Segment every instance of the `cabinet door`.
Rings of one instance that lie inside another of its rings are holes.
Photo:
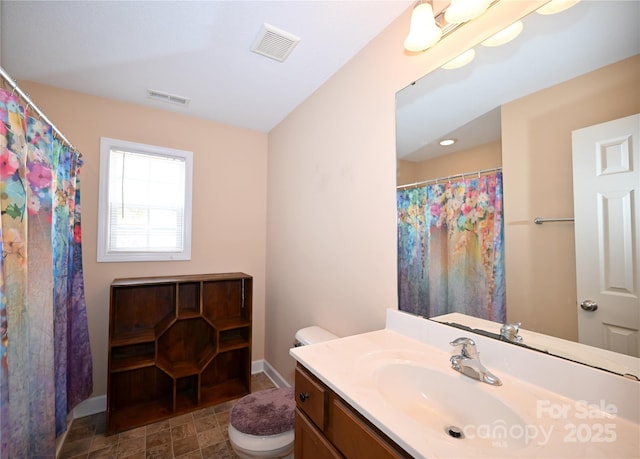
[[[348,406],[332,394],[330,398],[328,435],[332,442],[344,456],[350,459],[399,459],[404,457],[354,414]]]
[[[326,439],[314,426],[300,410],[296,408],[295,413],[295,448],[294,455],[296,459],[343,459],[343,457]]]
[[[325,426],[325,409],[327,397],[327,392],[322,384],[314,380],[316,379],[298,366],[295,371],[295,387],[297,396],[296,399],[297,408],[307,415],[310,420],[314,422],[317,427],[322,430]]]

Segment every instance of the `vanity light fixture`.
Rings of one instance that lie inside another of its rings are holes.
[[[551,0],[550,2],[544,5],[535,12],[544,15],[550,15],[554,14],[559,13],[577,4],[581,0]]]
[[[419,3],[413,10],[411,17],[409,33],[404,42],[405,49],[412,52],[421,52],[435,45],[440,39],[442,35],[442,31],[435,21],[432,4],[428,3]]]
[[[469,21],[479,16],[485,12],[493,0],[451,0],[451,3],[447,9],[444,16],[446,21],[449,23],[461,23]]]
[[[457,141],[457,139],[449,138],[451,139],[444,139],[439,142],[440,145],[443,146],[449,146],[455,144]]]
[[[460,68],[466,65],[472,61],[475,57],[475,49],[471,48],[448,62],[441,67],[448,70]]]
[[[495,34],[487,39],[481,43],[483,46],[492,47],[500,46],[509,42],[516,38],[523,30],[523,25],[522,21],[517,21],[512,24],[501,31]]]
[[[434,0],[419,0],[412,12],[410,23],[409,33],[404,42],[405,50],[412,52],[423,52],[436,44],[443,37],[452,32],[464,23],[476,18],[482,14],[493,4],[500,0],[450,0],[450,5],[436,16],[433,7]]]

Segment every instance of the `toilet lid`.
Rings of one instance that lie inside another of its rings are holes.
[[[295,401],[293,388],[276,388],[257,392],[243,397],[235,404],[231,411],[229,421],[234,428],[243,433],[257,436],[276,435],[292,430],[294,426],[294,419]]]

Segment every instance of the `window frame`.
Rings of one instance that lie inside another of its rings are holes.
[[[186,261],[191,260],[192,205],[193,152],[104,137],[101,137],[100,146],[100,159],[98,209],[97,256],[97,262],[132,262],[155,261]],[[131,251],[109,251],[110,225],[109,195],[111,150],[118,150],[145,155],[162,156],[181,159],[185,161],[183,229],[183,246],[182,251],[151,251],[147,250]]]

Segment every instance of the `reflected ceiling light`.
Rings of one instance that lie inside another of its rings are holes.
[[[537,13],[544,15],[549,15],[558,13],[563,11],[577,4],[581,0],[552,0],[537,10]]]
[[[440,145],[443,146],[449,146],[454,144],[455,142],[456,144],[457,139],[450,138],[452,139],[444,139],[439,142]]]
[[[492,47],[500,46],[509,42],[516,38],[523,30],[523,25],[522,21],[516,21],[516,22],[490,37],[481,43],[483,46]]]
[[[428,3],[421,3],[414,8],[412,13],[409,33],[404,42],[405,49],[412,52],[421,52],[433,46],[440,40],[442,33],[441,29],[436,25],[432,5]]]
[[[475,49],[469,49],[455,58],[443,65],[442,68],[447,69],[454,69],[462,67],[468,64],[474,59],[475,55]]]
[[[460,23],[469,21],[479,16],[484,13],[491,3],[492,0],[451,0],[451,3],[445,13],[445,20],[449,23]]]

